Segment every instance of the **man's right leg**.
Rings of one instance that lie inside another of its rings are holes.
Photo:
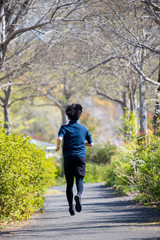
[[[66,189],[66,194],[69,206],[70,207],[74,206],[73,205],[73,190],[74,180],[74,176],[66,176],[66,180],[67,184]]]
[[[69,206],[69,211],[71,215],[75,215],[73,204],[73,189],[74,181],[74,177],[73,175],[69,176],[70,175],[65,175],[67,184],[66,187],[66,194]]]
[[[68,201],[69,207],[69,211],[71,215],[74,215],[75,214],[73,204],[73,193],[74,177],[73,172],[72,159],[70,158],[64,158],[64,170],[66,181],[66,196]]]

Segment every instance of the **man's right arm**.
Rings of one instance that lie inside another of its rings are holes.
[[[62,137],[58,137],[57,140],[57,145],[55,151],[58,151],[60,148],[60,146],[62,142],[63,137],[62,139]]]

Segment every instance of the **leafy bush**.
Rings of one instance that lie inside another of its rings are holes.
[[[45,152],[29,142],[29,138],[19,135],[13,135],[7,136],[4,129],[0,126],[0,191],[0,220],[3,221],[7,218],[7,220],[20,220],[28,218],[34,212],[39,208],[43,206],[44,199],[43,195],[44,187],[48,186],[53,183],[55,178],[56,172],[56,168],[52,159],[46,159]]]
[[[117,154],[113,159],[110,165],[108,166],[110,167],[109,170],[111,171],[107,171],[107,178],[109,181],[107,180],[107,184],[113,184],[119,190],[125,193],[126,193],[129,191],[135,190],[137,179],[136,180],[137,169],[139,165],[138,161],[136,158],[136,150],[135,152],[136,146],[133,144],[125,144],[125,145],[119,148]]]
[[[155,202],[160,203],[160,138],[156,136],[153,135],[149,137],[149,139],[148,144],[143,147],[139,153],[139,161],[141,161],[141,163],[139,167],[139,171],[137,173],[137,183],[139,194],[139,200],[140,200],[146,203],[150,203]]]
[[[109,142],[103,145],[98,144],[96,145],[92,148],[88,147],[86,150],[86,156],[87,162],[96,163],[101,164],[101,163],[105,164],[110,161],[111,157],[115,154],[116,147],[115,145],[111,145]]]
[[[129,140],[129,142],[135,139],[136,139],[137,135],[137,125],[136,121],[137,123],[136,114],[134,112],[130,112],[127,110],[125,110],[125,114],[124,118],[121,118],[122,122],[122,126],[119,126],[119,129],[120,131],[123,135],[125,141],[128,142]]]
[[[124,192],[132,191],[136,191],[139,193],[138,198],[141,201],[146,204],[150,204],[154,202],[159,203],[160,201],[160,187],[159,189],[160,183],[160,140],[158,137],[151,134],[146,141],[146,139],[141,140],[141,142],[137,141],[132,142],[123,146],[119,148],[118,153],[114,158],[108,168],[106,177],[107,179],[107,184],[113,185],[118,189]]]
[[[87,163],[86,166],[86,172],[84,180],[85,183],[90,183],[101,182],[105,182],[106,176],[106,171],[107,169],[105,164],[99,164],[99,165],[95,163]]]

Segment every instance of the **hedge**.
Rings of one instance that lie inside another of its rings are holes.
[[[53,160],[49,159],[46,159],[44,150],[42,150],[33,144],[30,143],[30,138],[19,135],[13,135],[7,136],[5,130],[0,126],[0,221],[8,221],[28,219],[32,213],[33,213],[39,208],[43,206],[44,200],[43,194],[45,187],[49,186],[54,183],[56,174],[56,166]]]

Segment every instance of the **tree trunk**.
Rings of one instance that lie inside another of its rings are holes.
[[[125,113],[128,108],[127,105],[127,101],[126,92],[122,92],[122,102],[121,106],[122,108],[124,118],[125,117]]]
[[[68,123],[65,111],[65,107],[63,107],[61,108],[62,120],[62,125],[66,125]],[[62,166],[61,173],[61,177],[64,177],[64,165],[63,156],[63,152],[62,154],[62,160],[61,164]]]
[[[5,55],[6,48],[3,44],[4,40],[5,42],[6,36],[6,31],[5,27],[6,23],[5,19],[4,4],[5,3],[1,2],[0,9],[0,19],[1,17],[0,26],[0,70],[2,67]]]
[[[68,123],[65,111],[65,108],[61,108],[62,120],[62,125],[66,125]]]
[[[4,106],[4,127],[7,131],[7,135],[11,134],[10,133],[10,116],[9,107],[8,106]]]
[[[139,86],[140,102],[140,132],[145,135],[146,133],[147,135],[147,117],[146,104],[145,89],[145,80],[140,76]]]
[[[154,119],[154,126],[155,134],[159,126],[159,121],[157,124],[157,120],[159,120],[160,116],[160,104],[158,100],[160,97],[160,87],[158,87],[157,91],[157,95],[156,96],[157,100],[155,104],[155,108]],[[159,66],[158,79],[159,84],[160,82],[160,57],[159,59]]]
[[[134,112],[137,113],[137,96],[136,91],[137,87],[135,86],[130,86],[129,90],[129,94],[130,106],[130,112]]]
[[[145,81],[142,76],[139,76],[139,89],[140,105],[140,130],[141,134],[146,135],[147,133],[147,117],[146,102],[146,98],[145,93],[146,95]],[[143,71],[144,57],[144,49],[142,49],[140,53],[139,59],[140,61],[140,70]]]

